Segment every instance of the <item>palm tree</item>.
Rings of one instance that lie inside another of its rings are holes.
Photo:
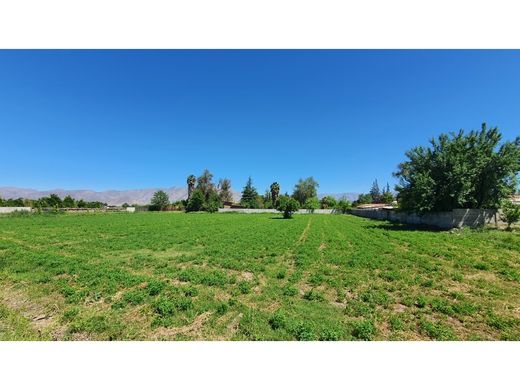
[[[276,207],[276,203],[279,195],[280,190],[280,186],[279,183],[275,182],[271,184],[270,188],[272,201],[273,207]]]
[[[189,175],[187,179],[188,191],[188,199],[190,199],[192,193],[195,187],[196,179],[197,178],[193,175]]]

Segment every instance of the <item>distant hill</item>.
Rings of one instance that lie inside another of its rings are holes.
[[[122,205],[123,203],[148,205],[154,193],[159,190],[165,191],[172,202],[187,198],[187,188],[183,187],[159,188],[140,189],[130,190],[117,190],[95,191],[86,189],[72,190],[62,189],[40,190],[12,187],[0,187],[0,197],[5,199],[12,198],[36,199],[47,196],[54,193],[63,198],[68,195],[76,199],[83,199],[87,201],[100,201],[112,205]],[[338,199],[345,197],[350,200],[354,200],[358,198],[359,193],[344,193],[332,194],[319,194],[320,198],[326,195],[330,195]],[[241,195],[240,192],[233,191],[233,197],[235,201],[239,201]]]

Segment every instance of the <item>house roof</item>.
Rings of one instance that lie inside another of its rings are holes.
[[[380,208],[381,208],[389,206],[385,203],[369,203],[371,204],[366,204],[358,205],[357,208],[362,209]]]

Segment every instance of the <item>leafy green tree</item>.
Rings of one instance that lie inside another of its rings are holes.
[[[74,199],[69,195],[67,195],[63,200],[63,207],[68,208],[72,208],[76,207],[76,203]]]
[[[256,189],[253,185],[253,183],[251,177],[249,177],[247,182],[244,188],[243,189],[241,198],[240,203],[243,206],[247,208],[259,208],[258,199],[258,193]]]
[[[511,201],[507,200],[502,202],[502,214],[503,218],[507,224],[507,229],[511,231],[511,225],[519,221],[520,219],[520,205],[513,204]]]
[[[195,189],[191,194],[191,195],[186,205],[186,212],[192,212],[199,211],[203,210],[205,199],[203,192],[199,189]]]
[[[219,182],[218,186],[220,199],[221,202],[232,202],[233,200],[233,196],[231,190],[231,182],[229,179],[225,178],[224,179],[220,179]]]
[[[319,185],[317,181],[315,181],[313,177],[309,177],[305,179],[299,179],[298,183],[295,185],[292,197],[297,200],[301,205],[305,204],[306,200],[310,198],[317,197],[317,189]]]
[[[207,169],[205,169],[200,177],[197,178],[197,188],[201,190],[205,197],[206,202],[215,190],[215,186],[212,181],[213,177],[213,174]]]
[[[268,209],[274,208],[272,200],[272,195],[270,191],[268,190],[266,190],[264,194],[261,198],[262,198],[262,204],[263,208]]]
[[[168,195],[163,191],[161,190],[156,192],[155,192],[152,198],[151,203],[152,208],[151,209],[159,211],[165,210],[169,205],[170,204]]]
[[[371,195],[372,199],[373,202],[377,203],[381,202],[381,193],[377,180],[377,178],[373,183],[369,193]]]
[[[394,201],[394,197],[390,190],[389,184],[387,182],[387,185],[385,189],[382,193],[381,195],[380,202],[388,204]]]
[[[195,188],[196,181],[197,181],[195,176],[192,174],[187,177],[188,195],[188,199],[190,198],[192,193]]]
[[[273,182],[270,187],[271,199],[271,203],[273,207],[276,207],[280,191],[280,186],[278,182]]]
[[[47,203],[49,207],[59,208],[63,207],[63,203],[60,197],[56,194],[51,194],[47,199]]]
[[[214,192],[211,192],[208,199],[203,204],[202,210],[205,211],[212,213],[217,212],[221,204],[221,201],[219,195],[216,191],[212,191]]]
[[[337,201],[334,197],[330,196],[324,196],[320,201],[320,207],[323,209],[334,209],[336,205]]]
[[[307,199],[303,207],[313,214],[314,210],[319,208],[320,204],[317,198],[316,197],[312,197]]]
[[[286,219],[292,218],[293,213],[299,210],[300,205],[299,205],[298,201],[291,197],[287,196],[280,196],[279,199],[278,203],[277,210],[283,213],[283,217]]]
[[[353,203],[353,207],[354,206],[365,204],[368,204],[373,203],[373,200],[371,195],[369,194],[359,194],[358,199]]]
[[[87,207],[87,203],[82,199],[80,199],[77,203],[77,207],[81,208],[85,208]]]
[[[520,171],[520,136],[513,142],[505,142],[499,146],[502,137],[497,127],[489,129],[483,124],[481,130],[466,133],[462,129],[458,133],[442,134],[436,139],[431,139],[429,147],[416,147],[406,152],[407,160],[399,165],[394,175],[399,179],[399,185],[395,187],[398,192],[398,200],[401,208],[418,212],[437,211],[447,211],[457,208],[497,208],[503,199],[508,198],[516,188],[518,171]]]
[[[352,206],[351,202],[346,199],[342,199],[338,201],[334,209],[337,213],[345,214],[349,212],[352,208]]]

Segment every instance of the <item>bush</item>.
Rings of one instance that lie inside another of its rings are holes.
[[[272,329],[277,330],[275,329],[283,328],[285,327],[287,323],[287,319],[285,315],[281,312],[277,310],[269,320],[269,323]]]
[[[292,214],[297,211],[299,210],[300,205],[298,201],[297,201],[293,198],[286,196],[281,196],[279,199],[277,210],[283,213],[283,217],[286,219],[292,218]]]
[[[514,223],[518,222],[520,219],[520,205],[513,204],[512,202],[508,200],[509,201],[504,201],[502,205],[502,212],[503,218],[507,224],[507,229],[511,231],[511,225]]]
[[[335,209],[337,204],[337,202],[335,198],[331,196],[324,196],[320,201],[320,207],[323,209]]]
[[[316,197],[312,197],[312,198],[307,199],[303,207],[309,211],[310,213],[314,212],[315,209],[319,208],[319,202],[317,198]]]
[[[203,193],[200,189],[195,189],[191,195],[186,206],[186,212],[202,211],[205,201],[205,197]]]
[[[376,328],[371,320],[362,320],[353,322],[353,327],[352,334],[356,339],[365,340],[367,341],[372,339],[376,332]]]
[[[342,199],[336,204],[335,211],[338,213],[344,214],[349,213],[352,208],[352,204],[347,200],[346,199]]]

